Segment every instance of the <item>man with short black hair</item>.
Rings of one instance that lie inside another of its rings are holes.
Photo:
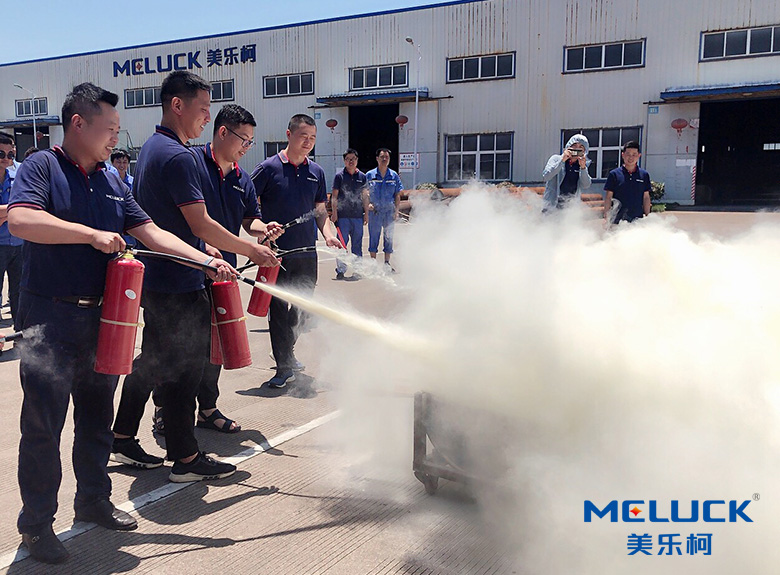
[[[195,157],[208,216],[212,218],[234,236],[229,242],[220,237],[212,238],[214,246],[222,249],[222,257],[234,266],[238,265],[236,251],[249,256],[254,248],[263,253],[269,250],[265,247],[248,245],[246,241],[238,237],[242,227],[250,236],[274,239],[280,235],[281,227],[277,222],[263,223],[254,187],[248,173],[239,168],[238,163],[254,144],[254,129],[256,122],[251,113],[242,107],[234,104],[226,104],[215,117],[212,141],[208,144],[191,148]],[[241,430],[241,426],[221,413],[216,404],[219,395],[218,382],[222,366],[207,362],[198,389],[198,405],[197,426],[227,433],[234,433]],[[160,403],[155,396],[155,404]]]
[[[120,178],[128,187],[132,192],[134,178],[129,174],[128,170],[131,158],[128,152],[122,149],[117,149],[112,152],[110,159],[111,163],[117,171]]]
[[[15,143],[13,138],[9,135],[0,132],[0,298],[2,294],[6,272],[8,277],[10,311],[16,329],[17,312],[22,268],[21,248],[23,241],[10,233],[7,222],[7,211],[13,179],[11,168],[15,159]]]
[[[133,373],[126,377],[114,426],[115,439],[111,454],[114,460],[141,468],[159,467],[164,461],[145,452],[135,438],[151,390],[156,385],[162,409],[168,459],[174,462],[169,478],[172,482],[185,482],[226,477],[236,471],[234,465],[217,461],[199,450],[193,423],[198,386],[209,357],[211,307],[202,271],[163,260],[149,259],[146,263],[142,301],[145,325],[143,330],[142,353],[135,361]],[[210,119],[210,84],[189,71],[176,71],[167,76],[161,86],[162,122],[141,149],[137,160],[134,192],[139,204],[160,227],[169,231],[189,245],[216,255],[206,244],[236,246],[236,251],[252,255],[253,260],[262,265],[272,265],[276,260],[270,250],[236,238],[207,214],[195,157],[185,143],[199,136]]]
[[[400,202],[400,192],[404,189],[398,173],[389,168],[390,152],[389,148],[379,148],[376,153],[377,168],[370,170],[366,175],[369,192],[368,217],[369,245],[369,253],[372,259],[376,259],[379,245],[380,234],[383,238],[384,264],[390,272],[395,272],[390,263],[390,259],[393,252],[393,241],[395,220],[398,218]]]
[[[64,138],[62,146],[34,154],[21,165],[12,190],[8,216],[11,233],[24,239],[22,287],[19,304],[19,328],[28,331],[21,345],[20,377],[23,391],[18,476],[23,507],[16,524],[33,559],[48,563],[60,563],[69,555],[52,530],[62,473],[59,450],[61,433],[72,395],[74,423],[73,464],[77,485],[74,507],[76,521],[93,522],[113,530],[135,529],[137,520],[110,504],[111,482],[106,469],[112,442],[113,397],[119,376],[97,374],[93,369],[95,358],[107,264],[125,245],[121,232],[129,232],[152,249],[205,262],[207,255],[157,227],[138,205],[125,185],[114,175],[105,171],[105,163],[118,140],[119,115],[115,108],[119,97],[88,82],[73,88],[62,108]],[[223,260],[211,261],[221,271],[214,279],[227,279],[234,270]]]
[[[651,210],[650,192],[652,188],[650,176],[648,172],[637,165],[641,156],[639,143],[635,141],[629,141],[624,145],[621,155],[624,165],[610,171],[605,185],[604,218],[608,218],[611,211],[613,197],[621,203],[612,223],[616,224],[622,221],[630,222],[648,215]]]
[[[288,222],[314,210],[317,224],[329,247],[343,247],[333,233],[325,206],[327,199],[325,175],[322,167],[307,158],[316,143],[316,125],[314,119],[304,114],[297,114],[290,119],[287,131],[288,147],[256,166],[252,177],[265,221]],[[269,327],[274,358],[276,362],[276,373],[267,384],[272,388],[282,388],[295,379],[294,371],[300,371],[305,367],[294,357],[294,346],[300,331],[303,315],[301,311],[277,298],[272,298],[269,311]],[[279,287],[290,287],[304,292],[313,293],[317,279],[317,260],[316,251],[285,256],[277,281]],[[309,221],[289,228],[277,243],[282,250],[308,247],[315,248],[317,230]]]
[[[345,168],[337,173],[334,178],[331,196],[332,218],[342,235],[341,239],[346,243],[351,243],[352,254],[359,258],[363,257],[362,245],[363,237],[363,227],[367,224],[368,212],[368,196],[366,186],[366,175],[357,168],[358,152],[350,147],[343,155]],[[343,280],[347,267],[343,261],[337,258],[336,271],[336,280]],[[358,273],[353,273],[351,279],[360,279]]]

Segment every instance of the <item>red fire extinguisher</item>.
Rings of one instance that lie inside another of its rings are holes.
[[[106,280],[98,338],[98,343],[94,369],[98,373],[117,375],[131,374],[134,355],[144,273],[144,265],[129,253],[125,253],[110,261],[107,268]]]
[[[249,314],[259,317],[265,317],[268,312],[272,296],[266,292],[260,289],[253,289],[251,295],[247,310]],[[259,267],[256,279],[256,282],[271,285],[275,285],[279,274],[280,266],[273,267]]]
[[[212,304],[211,315],[211,331],[210,344],[211,342],[210,351],[210,363],[216,365],[223,365],[223,359],[218,329],[216,321],[214,306]]]
[[[252,363],[245,320],[243,312],[238,283],[233,281],[226,282],[214,282],[211,287],[215,321],[218,333],[223,361],[223,366],[226,370],[244,367]]]

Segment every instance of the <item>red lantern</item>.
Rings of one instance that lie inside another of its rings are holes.
[[[677,131],[678,137],[681,137],[683,129],[689,125],[687,120],[682,118],[676,118],[671,123],[671,127]]]
[[[98,373],[117,375],[125,375],[131,373],[139,315],[144,272],[144,265],[128,253],[110,261],[107,268],[106,281],[98,335],[98,343],[94,369]]]
[[[334,132],[334,128],[338,125],[338,121],[335,119],[330,118],[326,121],[325,125],[330,129],[332,133]]]
[[[403,129],[403,127],[409,120],[407,116],[403,115],[400,115],[395,118],[396,123],[399,125],[400,129]]]

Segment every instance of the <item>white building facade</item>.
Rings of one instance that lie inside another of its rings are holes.
[[[213,116],[225,102],[241,104],[255,114],[257,146],[244,158],[247,169],[284,146],[286,122],[295,113],[308,113],[316,119],[319,133],[314,156],[330,176],[343,166],[340,156],[348,146],[359,149],[361,170],[374,167],[374,151],[381,146],[391,149],[407,188],[415,181],[455,186],[471,179],[539,183],[545,162],[575,132],[583,132],[591,143],[591,174],[596,180],[593,190],[601,190],[608,171],[618,165],[620,145],[638,139],[643,152],[642,163],[654,180],[666,183],[666,201],[687,204],[771,203],[780,201],[780,3],[770,0],[680,2],[671,0],[469,0],[418,8],[88,53],[0,66],[0,130],[15,132],[20,153],[33,143],[33,115],[39,148],[61,142],[60,107],[71,86],[88,80],[120,95],[121,146],[136,152],[160,122],[159,87],[168,71],[188,68],[213,83]],[[417,175],[411,169],[415,144],[420,157]],[[415,119],[415,96],[419,96],[418,115]]]

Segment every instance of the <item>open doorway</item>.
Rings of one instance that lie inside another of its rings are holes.
[[[697,186],[706,186],[708,203],[717,204],[780,204],[780,108],[780,98],[768,99],[748,99],[724,102],[705,102],[701,103],[697,179]]]
[[[392,104],[353,106],[349,107],[349,146],[357,150],[359,155],[358,167],[361,171],[365,172],[376,167],[375,153],[378,148],[385,147],[391,150],[390,168],[398,172],[399,131],[395,119],[399,113],[399,104]]]
[[[16,146],[19,157],[20,162],[24,156],[25,151],[34,146],[42,150],[47,149],[51,146],[49,136],[49,127],[37,125],[37,143],[33,136],[33,132],[32,127],[20,127],[14,128],[14,135],[16,142]]]

